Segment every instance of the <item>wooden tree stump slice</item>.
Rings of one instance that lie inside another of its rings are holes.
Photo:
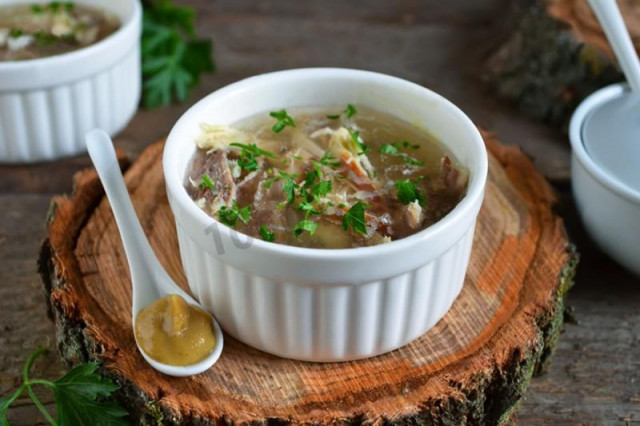
[[[73,196],[53,199],[48,225],[49,237],[42,247],[40,268],[56,327],[60,353],[71,364],[95,359],[102,364],[102,373],[122,385],[116,397],[131,411],[132,421],[153,424],[197,424],[291,422],[295,423],[430,422],[438,424],[496,424],[509,419],[535,373],[544,371],[562,327],[564,297],[572,282],[576,257],[567,240],[562,220],[551,212],[555,199],[552,189],[520,149],[501,145],[489,134],[484,134],[490,154],[490,171],[485,201],[477,225],[471,262],[463,289],[450,311],[433,329],[407,346],[382,356],[360,361],[328,364],[293,361],[263,353],[226,336],[224,352],[214,368],[193,378],[173,378],[159,374],[146,364],[136,348],[131,329],[131,297],[127,263],[111,211],[94,171],[83,171],[76,176]],[[161,164],[162,142],[148,147],[127,171],[126,178],[138,215],[156,253],[172,277],[187,289],[179,258],[174,222],[166,197]]]
[[[490,56],[485,68],[484,79],[498,96],[515,103],[523,112],[534,117],[554,124],[565,125],[579,102],[595,90],[606,85],[623,80],[608,42],[586,0],[519,0],[511,3],[514,8],[509,15],[506,41]],[[637,49],[640,50],[640,3],[636,0],[617,0]]]

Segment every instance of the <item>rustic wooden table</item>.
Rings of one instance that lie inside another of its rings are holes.
[[[335,0],[319,2],[249,0],[241,1],[189,0],[198,10],[198,32],[214,39],[218,73],[205,77],[187,104],[138,113],[128,127],[116,138],[116,143],[133,157],[150,143],[166,135],[176,118],[193,102],[213,90],[247,76],[280,69],[313,66],[335,66],[367,69],[396,75],[430,87],[457,103],[480,125],[495,132],[503,142],[518,144],[535,159],[537,165],[554,184],[562,200],[559,208],[571,236],[582,255],[575,288],[571,291],[568,303],[573,309],[575,320],[567,322],[549,373],[534,380],[517,416],[518,424],[640,424],[640,280],[622,270],[594,247],[578,221],[570,194],[568,142],[562,132],[535,123],[484,94],[478,75],[487,52],[502,38],[500,18],[509,0],[450,1],[382,0],[355,3]],[[0,166],[0,396],[17,386],[24,358],[38,345],[55,343],[54,328],[46,315],[40,280],[35,263],[51,196],[71,191],[71,176],[75,171],[89,166],[88,157],[82,156],[48,164],[28,166]],[[52,379],[66,371],[55,350],[35,365],[34,374]],[[35,424],[43,420],[36,409],[23,400],[10,413],[11,424]],[[51,394],[42,396],[52,406]]]

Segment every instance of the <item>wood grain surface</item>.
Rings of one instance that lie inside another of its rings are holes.
[[[510,419],[533,374],[545,369],[562,327],[565,294],[573,282],[576,258],[569,245],[561,219],[551,212],[555,199],[550,186],[518,148],[500,145],[492,135],[483,134],[491,155],[486,195],[477,224],[470,264],[463,290],[449,312],[433,329],[407,346],[383,356],[355,362],[327,364],[287,360],[260,352],[226,336],[225,351],[215,367],[191,379],[175,379],[155,372],[138,353],[131,331],[131,296],[127,262],[110,206],[93,171],[77,174],[72,197],[57,197],[52,201],[48,239],[42,247],[41,270],[55,320],[60,351],[70,364],[95,360],[104,364],[104,372],[123,386],[118,398],[130,410],[135,423],[163,421],[178,424],[203,424],[284,421],[320,424],[346,421],[360,423],[423,421],[477,424],[498,424]],[[155,251],[167,271],[184,289],[188,288],[181,265],[173,217],[167,200],[161,162],[162,142],[148,147],[124,175],[137,213]]]
[[[640,313],[640,281],[609,260],[588,238],[576,214],[569,183],[569,146],[561,132],[533,121],[487,94],[478,78],[487,55],[508,38],[510,29],[505,28],[505,12],[513,0],[446,1],[426,0],[371,0],[364,7],[359,3],[330,0],[320,3],[309,2],[253,0],[184,0],[198,9],[198,33],[214,39],[219,72],[205,78],[186,104],[137,113],[131,123],[115,140],[133,159],[151,142],[165,136],[181,113],[198,98],[226,84],[257,73],[300,66],[348,66],[391,73],[433,88],[458,104],[475,122],[493,131],[503,142],[518,144],[553,183],[561,198],[559,208],[573,242],[578,246],[582,259],[568,302],[572,309],[548,373],[533,381],[518,412],[518,423],[526,425],[635,424],[640,420]],[[0,166],[0,360],[0,396],[17,387],[23,363],[30,350],[55,340],[53,325],[46,317],[46,310],[35,262],[41,241],[45,235],[45,220],[52,195],[72,192],[72,174],[90,164],[87,156],[81,156],[47,164],[27,166]],[[9,413],[13,425],[35,425],[44,419],[24,397]],[[55,349],[33,367],[36,377],[58,378],[66,369]],[[44,392],[42,398],[51,409],[52,396]]]
[[[484,78],[496,95],[511,102],[527,115],[566,128],[572,112],[583,99],[597,89],[624,79],[618,67],[609,43],[586,0],[548,0],[532,2],[527,0],[516,0],[511,4],[504,23],[512,29],[501,45],[490,57],[486,64]],[[636,0],[617,0],[623,17],[638,51],[640,51],[640,3]]]

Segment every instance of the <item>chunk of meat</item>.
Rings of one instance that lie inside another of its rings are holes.
[[[454,167],[449,157],[445,155],[441,161],[441,175],[442,181],[444,185],[447,189],[459,192],[463,191],[467,185],[468,175],[461,173],[459,169]]]
[[[214,204],[223,204],[229,206],[235,201],[237,189],[227,159],[227,152],[224,150],[216,150],[211,155],[211,160],[209,164],[211,164],[212,178],[216,182],[216,187],[219,191]]]

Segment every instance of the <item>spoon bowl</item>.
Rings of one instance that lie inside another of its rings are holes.
[[[175,283],[166,272],[155,255],[138,220],[121,172],[112,141],[107,133],[98,128],[87,133],[85,138],[88,151],[109,200],[122,239],[130,270],[132,285],[132,324],[135,328],[135,322],[139,312],[154,301],[170,294],[176,294],[184,298],[188,304],[194,305],[206,311],[201,305]],[[155,369],[167,375],[182,377],[198,374],[208,369],[218,360],[223,348],[223,336],[220,326],[212,315],[211,318],[215,339],[215,345],[211,353],[197,363],[184,366],[176,366],[159,362],[148,356],[140,346],[136,337],[136,343],[145,360]]]

